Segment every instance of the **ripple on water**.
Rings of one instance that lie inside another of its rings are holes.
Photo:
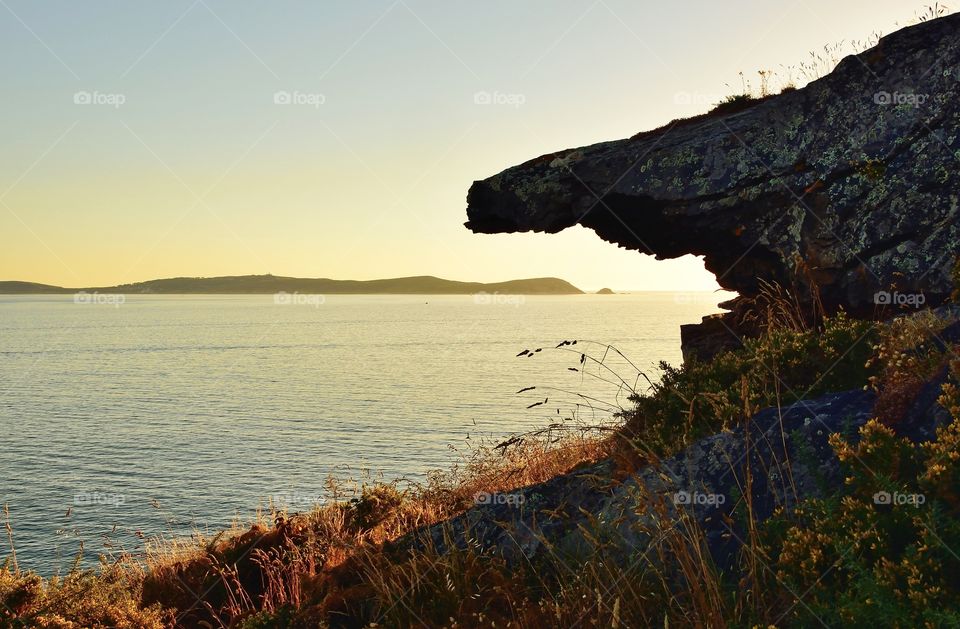
[[[196,528],[215,532],[237,516],[248,518],[273,496],[322,496],[328,474],[368,468],[389,478],[412,477],[454,461],[449,445],[463,446],[466,435],[496,437],[537,427],[571,411],[576,399],[553,391],[550,406],[525,410],[544,390],[514,395],[522,386],[551,386],[614,400],[616,389],[566,370],[578,364],[578,354],[544,351],[532,359],[514,357],[521,348],[551,347],[561,340],[579,338],[614,343],[644,370],[661,360],[679,362],[679,324],[695,322],[716,308],[698,303],[677,303],[670,293],[608,296],[530,297],[521,305],[476,304],[470,296],[430,297],[428,309],[422,297],[328,296],[323,307],[274,305],[272,296],[129,297],[122,307],[73,304],[70,296],[4,297],[0,302],[0,408],[2,501],[10,506],[20,565],[48,574],[69,567],[82,539],[88,561],[103,551],[104,536],[130,551],[142,546],[138,535],[185,534]]]

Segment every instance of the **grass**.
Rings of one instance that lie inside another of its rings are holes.
[[[11,556],[0,573],[0,627],[148,627],[183,626],[275,626],[275,619],[288,615],[318,614],[311,623],[355,608],[373,608],[362,600],[378,582],[375,570],[385,559],[383,544],[417,528],[445,520],[473,506],[476,492],[498,493],[538,483],[611,455],[610,441],[587,430],[553,428],[501,447],[491,444],[478,446],[458,467],[432,473],[424,485],[403,487],[398,483],[370,483],[353,490],[348,486],[334,487],[332,493],[344,498],[298,515],[276,510],[245,527],[227,531],[210,539],[197,535],[190,539],[154,540],[143,558],[124,556],[115,562],[105,560],[99,570],[73,569],[66,578],[46,580],[16,567]],[[357,578],[371,583],[353,585]]]
[[[648,131],[642,131],[631,136],[631,141],[652,136],[674,126],[694,124],[745,111],[779,94],[794,92],[800,87],[826,76],[834,70],[846,54],[859,54],[877,45],[881,36],[878,32],[862,41],[841,42],[825,46],[820,50],[811,51],[807,59],[797,65],[781,66],[779,70],[762,69],[757,71],[758,80],[756,88],[743,72],[739,73],[741,86],[735,89],[729,84],[725,84],[732,92],[707,112],[686,118],[676,119],[665,125]],[[941,5],[937,10],[940,16],[946,15],[946,9]],[[936,10],[930,7],[924,15],[930,15]],[[930,18],[924,18],[917,16],[916,22],[925,21]],[[779,83],[779,92],[773,86],[775,81]],[[798,76],[803,80],[797,81]]]
[[[709,113],[715,115],[724,115],[731,114],[746,110],[754,105],[758,99],[748,93],[742,93],[727,96],[726,98],[716,105],[714,109]]]
[[[632,139],[643,137],[681,122],[686,124],[703,121],[744,111],[778,94],[793,92],[799,88],[827,76],[849,55],[858,55],[878,45],[883,35],[878,30],[861,40],[847,40],[825,45],[819,49],[811,51],[805,59],[797,64],[780,66],[777,70],[761,69],[756,72],[757,82],[750,81],[744,72],[739,72],[740,88],[725,84],[732,92],[706,113],[689,118],[676,120],[654,131],[637,133]],[[945,3],[935,3],[922,7],[904,26],[914,25],[943,17],[953,12]]]

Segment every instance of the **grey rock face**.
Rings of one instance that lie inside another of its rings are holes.
[[[918,293],[926,306],[937,306],[950,294],[949,270],[960,251],[960,37],[960,14],[901,30],[881,40],[875,48],[843,60],[831,74],[798,90],[762,100],[742,111],[674,122],[658,130],[623,139],[545,155],[473,184],[468,195],[467,227],[476,232],[556,232],[579,223],[594,230],[607,241],[664,259],[690,254],[701,255],[722,286],[746,296],[757,295],[761,280],[780,282],[806,300],[814,283],[828,311],[842,308],[859,317],[882,316],[884,298],[876,299],[878,291],[890,292],[889,305]],[[700,332],[689,328],[683,333],[690,346]]]

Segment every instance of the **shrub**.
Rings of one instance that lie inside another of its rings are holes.
[[[140,606],[140,574],[130,567],[104,566],[100,572],[74,570],[64,578],[54,578],[45,584],[37,574],[16,572],[4,567],[0,568],[0,627],[31,627],[39,629],[111,628],[122,629],[160,629],[169,626],[170,614],[162,611],[160,605]]]
[[[715,108],[708,113],[713,114],[730,114],[739,112],[748,109],[758,100],[748,93],[743,93],[728,96],[714,107]]]
[[[765,541],[776,566],[776,583],[769,584],[784,595],[780,604],[786,617],[801,627],[813,624],[904,627],[960,626],[960,559],[951,549],[960,547],[957,486],[960,481],[960,397],[954,384],[945,385],[941,404],[949,410],[954,421],[938,430],[936,440],[917,446],[895,435],[891,428],[873,420],[861,429],[857,444],[835,435],[830,440],[847,474],[845,495],[825,500],[808,500],[796,510],[763,525]],[[802,605],[786,592],[803,593]],[[960,363],[953,366],[954,380]]]
[[[874,348],[876,354],[867,362],[869,366],[877,365],[877,373],[870,377],[870,384],[878,394],[875,412],[879,420],[888,425],[896,424],[903,419],[923,386],[946,362],[946,348],[935,340],[946,323],[929,311],[906,317],[899,317],[880,327],[879,339]]]
[[[698,438],[730,428],[761,408],[785,404],[824,393],[863,387],[873,372],[867,364],[876,335],[876,324],[851,319],[841,313],[825,320],[821,331],[774,327],[756,339],[748,339],[740,350],[719,355],[709,363],[690,361],[677,368],[661,362],[662,378],[647,394],[634,396],[635,408],[625,413],[624,433],[632,440],[661,455],[674,453]]]
[[[353,512],[356,525],[362,530],[368,530],[383,522],[394,515],[404,502],[405,494],[393,484],[377,484],[363,487],[361,495],[353,504]]]

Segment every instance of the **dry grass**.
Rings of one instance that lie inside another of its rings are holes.
[[[562,425],[556,425],[494,445],[480,445],[467,460],[466,465],[455,467],[450,472],[436,472],[432,474],[424,493],[432,498],[438,493],[448,493],[453,505],[460,506],[466,501],[470,503],[477,492],[501,493],[543,482],[570,471],[579,466],[609,457],[617,450],[615,446],[617,436],[615,432],[582,428],[569,429]]]
[[[383,588],[404,578],[402,572],[378,573],[373,566],[393,565],[382,551],[384,544],[411,532],[458,515],[474,505],[477,492],[502,493],[548,480],[578,467],[610,456],[614,449],[609,434],[556,426],[497,444],[478,445],[461,464],[448,471],[431,473],[425,483],[341,483],[330,490],[342,499],[322,505],[308,513],[290,514],[276,510],[244,530],[236,529],[208,540],[200,536],[151,545],[143,587],[143,602],[177,609],[182,626],[207,622],[211,627],[227,627],[258,614],[277,614],[286,609],[300,609],[308,598],[323,600],[318,612],[322,617],[339,613],[357,614],[378,583]],[[363,587],[354,587],[359,574],[365,575]],[[404,568],[414,574],[419,565],[415,562]],[[203,593],[200,603],[194,593]]]

